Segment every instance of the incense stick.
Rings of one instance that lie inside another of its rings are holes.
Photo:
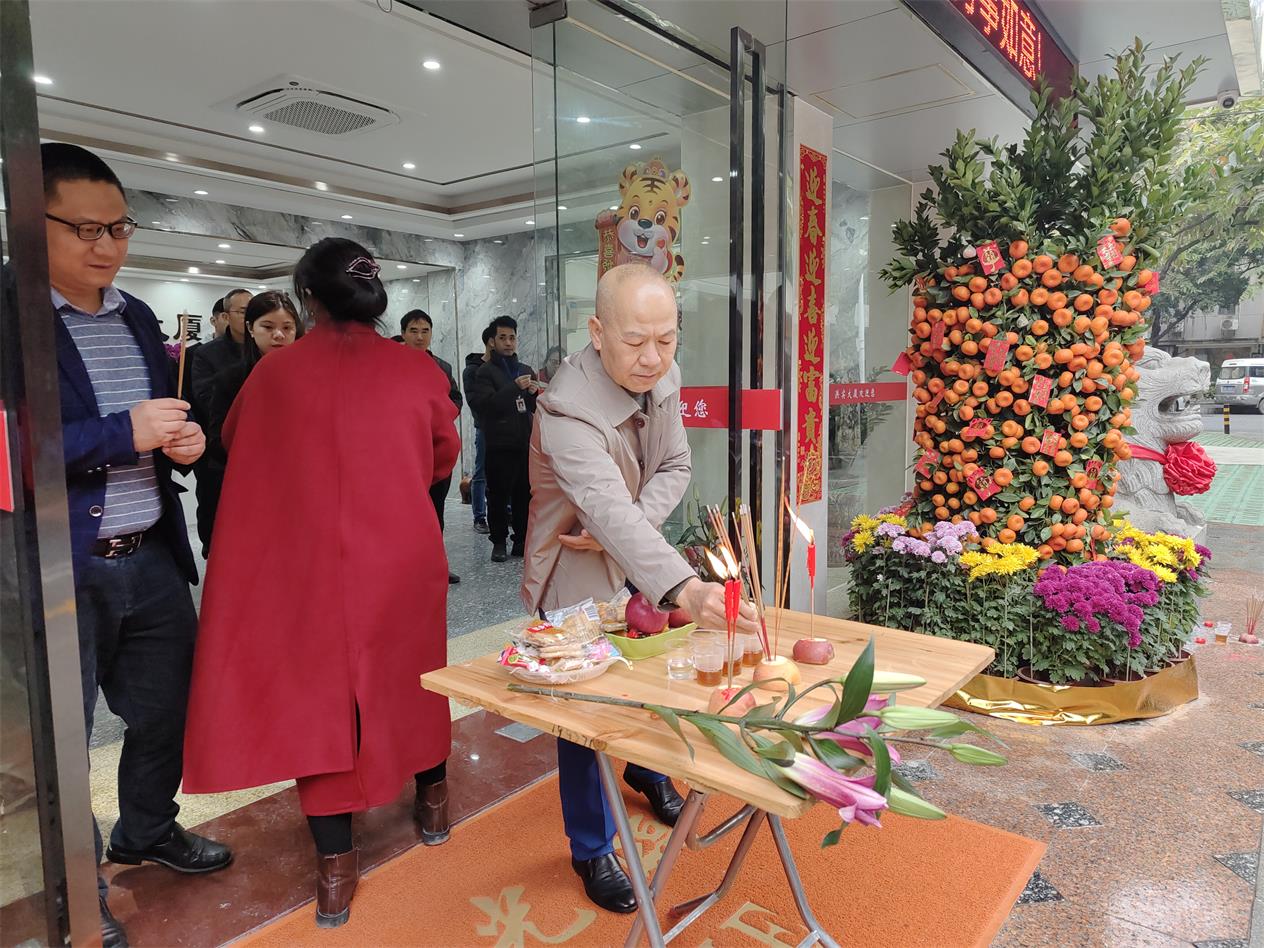
[[[750,508],[744,504],[739,507],[740,514],[738,519],[739,537],[743,547],[744,558],[752,593],[752,600],[755,606],[761,629],[760,642],[766,658],[770,660],[773,656],[770,651],[767,631],[766,614],[759,571]]]
[[[183,385],[185,364],[187,333],[187,309],[179,317],[180,327],[178,365],[178,377],[176,391],[176,397],[181,399],[183,392]]]
[[[785,607],[785,584],[788,580],[788,570],[785,565],[786,561],[785,540],[785,516],[781,508],[787,499],[789,472],[789,465],[783,461],[783,465],[778,505],[776,505],[777,515],[776,560],[774,572],[774,595],[777,612],[774,618],[774,625],[772,645],[774,657],[778,654],[782,612]]]

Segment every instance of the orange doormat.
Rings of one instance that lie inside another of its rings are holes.
[[[249,934],[237,943],[252,948],[403,946],[531,948],[538,945],[622,946],[633,916],[617,916],[597,909],[588,902],[569,864],[555,778],[550,778],[455,827],[449,843],[433,848],[418,846],[371,872],[359,882],[348,924],[334,930],[317,930],[311,903]],[[990,944],[1046,849],[1042,843],[956,817],[931,823],[886,813],[881,830],[850,826],[837,847],[821,850],[820,838],[837,824],[837,815],[823,804],[802,819],[783,821],[814,911],[827,931],[843,945],[954,948]],[[807,932],[796,911],[767,825],[763,826],[734,889],[673,944],[722,946],[797,945]],[[718,884],[740,834],[739,830],[700,853],[683,850],[669,881],[666,906],[709,892]],[[643,798],[626,790],[630,816],[650,871],[666,843],[668,829],[653,818]],[[734,800],[716,796],[709,801],[702,823],[709,829],[738,808]]]

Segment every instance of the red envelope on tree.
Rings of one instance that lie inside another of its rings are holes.
[[[1031,404],[1041,407],[1046,407],[1050,401],[1053,381],[1050,377],[1039,375],[1032,377],[1028,399]]]
[[[1010,346],[1009,343],[993,338],[988,348],[984,366],[988,373],[994,375],[999,374],[1005,366]]]
[[[1097,254],[1103,266],[1109,268],[1113,268],[1123,261],[1123,255],[1113,234],[1099,238],[1097,245]]]

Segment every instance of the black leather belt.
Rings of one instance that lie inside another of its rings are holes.
[[[96,540],[91,550],[91,554],[107,558],[115,558],[132,555],[140,548],[145,532],[137,532],[116,537]]]

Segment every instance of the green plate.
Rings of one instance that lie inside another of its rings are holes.
[[[637,661],[657,656],[667,651],[672,645],[685,639],[697,628],[695,622],[645,638],[635,639],[608,633],[607,637],[617,646],[624,657],[632,661]]]

